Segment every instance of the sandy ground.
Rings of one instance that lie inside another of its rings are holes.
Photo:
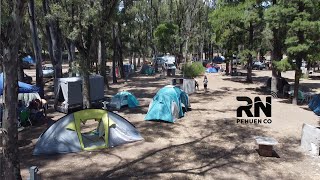
[[[209,92],[203,92],[202,77],[198,78],[200,89],[197,93],[190,95],[192,110],[174,124],[159,122],[148,122],[143,120],[148,109],[148,105],[158,89],[170,83],[171,78],[159,79],[159,75],[153,76],[133,76],[129,81],[111,85],[111,89],[105,93],[109,96],[123,90],[129,90],[139,98],[141,106],[135,109],[123,109],[117,112],[134,124],[146,140],[117,147],[91,152],[84,152],[50,156],[31,156],[33,149],[38,137],[45,130],[46,125],[28,128],[20,133],[21,166],[23,179],[28,177],[28,167],[35,165],[39,167],[43,179],[168,179],[320,179],[320,158],[308,155],[300,148],[300,140],[302,124],[307,123],[317,126],[320,121],[318,117],[304,106],[295,106],[282,101],[272,101],[272,124],[243,124],[237,123],[236,112],[237,107],[244,104],[237,101],[235,96],[247,96],[251,97],[260,96],[263,100],[267,95],[257,89],[271,76],[271,71],[254,71],[254,84],[247,84],[243,82],[245,77],[230,77],[219,74],[208,74],[209,86]],[[258,135],[274,137],[280,143],[274,147],[278,157],[260,157],[256,151],[257,146],[253,137]],[[318,91],[319,84],[313,85],[318,82],[313,80],[307,83],[311,83],[314,91]],[[61,117],[61,113],[49,113],[53,120]],[[289,72],[286,76],[291,77]]]

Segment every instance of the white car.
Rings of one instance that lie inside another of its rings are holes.
[[[47,65],[43,66],[43,77],[46,78],[53,77],[54,75],[54,69],[52,65]]]
[[[164,63],[165,70],[166,69],[176,69],[176,68],[175,64],[171,63]]]

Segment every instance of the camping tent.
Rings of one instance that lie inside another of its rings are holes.
[[[18,88],[19,86],[18,92],[21,93],[37,93],[39,92],[39,88],[36,86],[31,85],[26,83],[20,82],[18,82]],[[4,76],[2,72],[0,75],[0,95],[4,94],[3,93],[3,92]]]
[[[143,64],[143,65],[140,71],[141,74],[153,75],[155,73],[153,68],[151,67],[147,64]]]
[[[129,105],[128,106],[129,108],[133,108],[139,106],[139,103],[137,99],[134,95],[129,92],[125,91],[117,93],[115,96],[112,97],[110,104],[110,106],[115,107],[118,109],[119,109],[123,106]]]
[[[148,112],[145,118],[145,120],[161,120],[169,122],[174,122],[176,119],[184,116],[184,112],[183,110],[187,111],[189,106],[190,106],[189,101],[188,95],[183,91],[179,88],[171,85],[169,85],[160,89],[154,97],[152,101],[149,106]]]
[[[317,115],[319,116],[320,114],[320,95],[315,95],[311,100],[308,105],[311,110]]]
[[[65,153],[78,152],[84,150],[94,150],[103,148],[112,147],[131,142],[143,140],[140,134],[132,124],[122,117],[115,113],[99,109],[87,109],[70,114],[63,117],[48,128],[45,132],[41,134],[35,146],[33,153],[34,155],[49,154]],[[97,128],[92,131],[86,132],[83,124],[88,122],[90,120],[99,122]]]
[[[81,107],[83,102],[82,89],[82,78],[80,77],[73,77],[69,78],[58,78],[56,82],[57,86],[55,86],[55,109],[61,112],[67,113],[69,109],[71,109],[77,107]],[[101,100],[104,99],[104,80],[102,76],[98,75],[91,75],[89,79],[90,81],[90,98],[92,102],[96,102]]]
[[[29,55],[27,56],[22,59],[24,63],[25,62],[32,64],[35,64],[35,62],[31,56]]]
[[[206,71],[208,73],[217,73],[218,72],[216,68],[214,67],[209,67],[211,68],[207,68]]]
[[[213,62],[219,63],[223,63],[225,59],[223,56],[215,56],[212,61]]]

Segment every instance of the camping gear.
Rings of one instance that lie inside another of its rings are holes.
[[[210,67],[206,69],[206,72],[209,73],[216,73],[219,71],[214,67]]]
[[[19,86],[18,91],[20,93],[37,93],[39,92],[39,88],[36,86],[31,85],[26,83],[20,82],[18,82],[18,88]],[[4,94],[3,93],[4,77],[3,73],[1,73],[0,76],[0,95]]]
[[[69,78],[58,78],[55,87],[55,100],[54,105],[56,110],[64,113],[68,113],[69,110],[76,108],[82,108],[83,101],[82,90],[82,78],[80,77],[71,77]],[[98,75],[92,75],[89,77],[90,85],[90,97],[91,103],[95,103],[100,101],[104,99],[104,80],[102,76]]]
[[[83,150],[94,150],[104,148],[113,147],[131,142],[143,140],[140,134],[133,125],[124,118],[115,113],[99,109],[87,109],[85,110],[79,111],[65,116],[49,127],[45,132],[41,134],[35,146],[33,153],[33,155],[50,154],[64,153],[79,152]],[[88,129],[84,128],[84,123],[89,123],[94,121],[98,121],[98,126],[93,131],[85,132]]]
[[[298,90],[298,99],[300,102],[301,103],[305,102],[308,103],[309,103],[309,102],[312,98],[313,95],[315,95],[311,92],[304,92],[300,90]],[[292,86],[291,85],[290,90],[288,93],[292,98],[294,95],[294,87]]]
[[[277,92],[278,90],[279,94],[277,94],[278,98],[280,94],[281,96],[281,92],[283,97],[287,97],[290,90],[289,90],[288,86],[290,87],[289,83],[288,82],[285,78],[279,77],[277,77]],[[271,77],[267,79],[266,83],[266,87],[270,90],[271,90],[271,85],[272,79]]]
[[[129,108],[133,108],[139,106],[139,102],[135,96],[129,92],[125,91],[121,92],[120,92],[113,96],[110,103],[109,102],[109,106],[113,107],[117,107],[115,108],[119,109],[123,106],[129,105],[128,106]]]
[[[169,85],[160,89],[154,97],[152,101],[149,106],[148,112],[145,118],[145,120],[160,120],[170,122],[175,122],[177,118],[183,117],[184,115],[184,111],[187,111],[190,106],[189,101],[188,95],[183,91],[179,88],[171,85]]]
[[[31,101],[37,99],[41,99],[40,95],[37,93],[19,93],[18,96],[18,101],[21,101],[23,105],[27,107]],[[3,97],[1,94],[0,99],[0,103],[3,103]]]
[[[143,64],[143,65],[140,71],[141,74],[152,75],[155,73],[154,69],[147,64]]]
[[[183,90],[185,93],[190,94],[194,93],[196,91],[195,86],[196,88],[195,84],[195,80],[193,79],[187,79],[179,78],[176,78],[172,79],[172,85],[177,87]]]
[[[312,99],[310,101],[308,105],[311,110],[317,115],[319,116],[320,114],[320,95],[314,95]]]
[[[24,62],[26,62],[30,64],[35,64],[35,62],[31,56],[29,55],[25,57],[21,60]]]

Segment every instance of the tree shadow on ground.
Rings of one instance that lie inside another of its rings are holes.
[[[229,77],[227,78],[223,78],[223,80],[228,81],[239,83],[246,84],[250,84],[252,83],[248,83],[246,79],[246,77]],[[265,84],[266,83],[268,78],[270,78],[270,76],[254,76],[252,77],[253,83],[258,84],[256,83],[260,83]]]
[[[175,177],[187,179],[190,177],[196,177],[203,178],[205,174],[214,177],[215,173],[223,169],[223,171],[230,171],[230,173],[239,173],[247,177],[263,178],[262,171],[269,168],[265,165],[270,162],[277,163],[283,161],[283,157],[279,159],[259,157],[255,150],[256,149],[247,144],[253,141],[252,135],[262,135],[267,134],[265,130],[256,126],[246,126],[235,124],[234,119],[216,120],[217,121],[208,120],[202,125],[196,127],[201,128],[206,128],[212,132],[202,132],[201,137],[179,144],[175,144],[162,148],[150,151],[136,159],[130,160],[124,160],[121,164],[106,171],[101,174],[94,177],[93,179],[125,179],[129,178],[148,179],[158,179],[162,177],[166,174],[170,174],[170,177]],[[303,156],[300,152],[296,151],[292,144],[297,144],[298,140],[284,139],[278,141],[284,145],[280,149],[276,149],[281,156],[284,157],[286,162],[302,160]],[[286,178],[286,174],[281,170],[273,172],[274,177]],[[248,160],[247,157],[262,158],[257,162]],[[193,162],[192,166],[189,162]]]

